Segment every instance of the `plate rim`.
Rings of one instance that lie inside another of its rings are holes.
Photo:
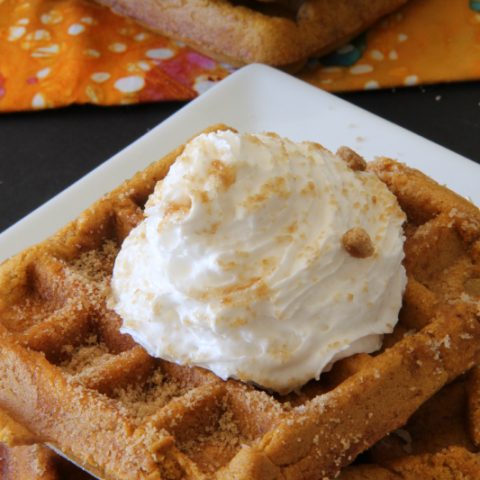
[[[477,171],[480,179],[480,165],[473,161],[409,130],[347,101],[277,69],[259,64],[252,64],[238,70],[198,97],[193,100],[108,159],[39,206],[0,233],[0,261],[47,237],[74,218],[94,201],[112,189],[124,179],[129,178],[136,170],[132,169],[136,152],[162,135],[167,136],[169,131],[177,132],[158,158],[177,145],[202,129],[194,128],[190,135],[187,128],[183,129],[176,127],[189,118],[198,116],[197,110],[204,110],[210,103],[214,103],[219,97],[226,96],[234,89],[236,98],[245,98],[246,102],[240,102],[241,107],[249,104],[247,100],[252,100],[255,95],[261,94],[265,84],[288,84],[299,95],[301,91],[320,99],[327,104],[332,103],[343,109],[351,110],[356,115],[376,124],[383,125],[388,130],[393,130],[415,143],[423,145],[426,150],[437,152],[440,157],[451,158],[460,165],[459,171]],[[99,180],[105,178],[104,173],[123,170],[127,165],[126,172],[119,181],[118,176],[104,187]],[[89,190],[85,200],[77,208],[68,203],[66,208],[67,199],[79,194],[83,190]],[[44,225],[45,220],[48,224],[49,212],[56,210],[63,214],[53,227],[49,228]],[[265,106],[260,99],[255,106],[254,116]],[[239,123],[245,123],[240,118],[250,112],[238,111]],[[218,123],[233,123],[223,122],[220,117]],[[236,128],[240,125],[230,125]],[[150,161],[140,167],[145,167]],[[25,241],[26,237],[32,241]]]

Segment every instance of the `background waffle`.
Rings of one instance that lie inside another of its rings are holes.
[[[162,178],[183,147],[178,148],[97,202],[77,219],[48,240],[17,255],[0,266],[0,405],[14,421],[23,424],[36,440],[49,443],[106,479],[189,479],[284,480],[333,478],[343,466],[350,464],[357,455],[406,423],[413,413],[438,390],[474,366],[480,353],[479,297],[480,259],[480,211],[470,203],[416,171],[385,158],[369,166],[392,189],[408,216],[405,265],[409,279],[399,323],[393,334],[385,338],[384,350],[375,355],[357,355],[339,362],[320,382],[309,382],[298,395],[278,397],[237,381],[223,381],[204,369],[184,367],[149,357],[143,349],[118,331],[120,319],[104,305],[116,252],[130,229],[141,220],[143,205],[156,182]],[[477,389],[470,390],[472,432],[479,432]],[[479,379],[472,373],[468,381],[473,386]]]
[[[265,2],[253,0],[161,0],[97,0],[118,13],[132,17],[155,31],[184,42],[220,61],[226,61],[235,66],[256,62],[285,67],[298,68],[311,56],[325,53],[335,48],[361,32],[381,17],[403,4],[408,0],[277,0]]]

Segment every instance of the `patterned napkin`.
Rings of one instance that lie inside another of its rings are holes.
[[[153,33],[129,20],[116,15],[105,8],[85,0],[0,0],[0,111],[39,109],[86,103],[109,105],[165,100],[187,100],[193,98],[230,73],[233,68],[212,60],[182,44]],[[311,83],[331,91],[357,90],[480,78],[480,0],[413,0],[402,9],[386,18],[370,30],[328,56],[310,61],[298,76]]]
[[[311,62],[299,76],[305,80],[330,91],[339,91],[369,89],[480,79],[480,0],[413,0],[404,7],[381,21],[373,28],[350,43],[324,58]]]

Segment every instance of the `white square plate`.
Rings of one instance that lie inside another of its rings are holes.
[[[351,146],[369,160],[379,155],[390,156],[417,168],[461,194],[469,197],[480,206],[480,166],[467,159],[421,137],[280,71],[261,65],[251,65],[238,71],[192,102],[132,144],[8,229],[0,235],[0,261],[32,244],[42,240],[72,219],[95,200],[150,163],[158,159],[196,133],[213,123],[225,123],[241,131],[274,131],[295,140],[314,140],[333,150],[342,145]]]

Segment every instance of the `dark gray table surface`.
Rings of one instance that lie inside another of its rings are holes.
[[[48,111],[7,114],[0,114],[0,232],[5,229],[117,152],[182,107],[185,103],[169,102],[122,107],[110,107],[78,106]],[[475,161],[480,164],[480,82],[474,82],[341,94],[342,98],[407,128]]]

